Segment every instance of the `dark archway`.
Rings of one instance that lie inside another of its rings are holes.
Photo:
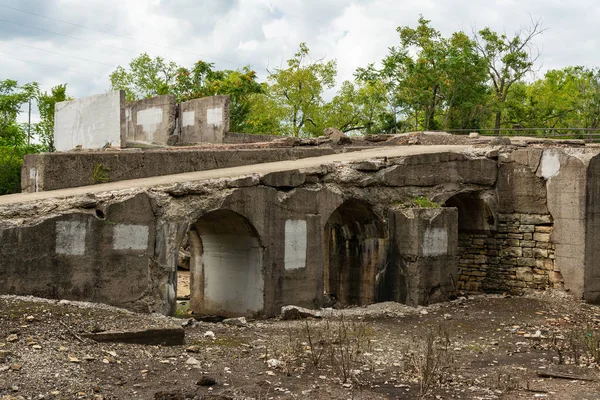
[[[357,200],[348,200],[333,212],[325,226],[324,239],[325,260],[324,273],[324,283],[325,291],[333,297],[342,305],[363,305],[379,301],[378,290],[383,281],[385,267],[387,242],[383,222],[377,217],[368,204]]]
[[[223,316],[252,315],[262,311],[264,303],[264,283],[262,259],[263,251],[258,234],[250,222],[241,215],[229,210],[218,210],[205,215],[190,227],[188,238],[190,247],[191,297],[190,309],[196,313]]]
[[[485,200],[481,198],[478,192],[472,193],[459,193],[445,201],[444,207],[454,207],[458,208],[459,268],[459,276],[457,284],[457,289],[477,292],[499,284],[495,281],[505,279],[498,275],[496,271],[490,271],[490,269],[498,266],[499,260],[498,256],[501,247],[494,238],[496,222],[495,216]]]
[[[456,207],[458,210],[458,226],[459,232],[486,232],[492,230],[495,225],[495,218],[492,212],[486,202],[475,194],[471,193],[460,193],[447,200],[444,206],[449,207]]]

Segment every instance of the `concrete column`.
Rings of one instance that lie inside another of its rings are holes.
[[[386,278],[384,298],[412,305],[424,305],[446,300],[455,293],[455,286],[458,270],[458,213],[456,208],[437,208],[421,209],[414,208],[401,210],[389,210],[389,238],[390,256]]]

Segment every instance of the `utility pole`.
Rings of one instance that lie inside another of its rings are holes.
[[[30,146],[31,136],[31,131],[30,133],[31,127],[31,99],[29,99],[28,106],[28,130],[27,143],[28,147]]]

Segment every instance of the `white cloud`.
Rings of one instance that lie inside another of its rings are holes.
[[[265,68],[280,67],[293,55],[301,41],[307,42],[314,58],[336,59],[338,66],[338,83],[352,78],[355,69],[382,60],[389,48],[398,42],[396,27],[400,25],[415,25],[420,14],[432,21],[432,25],[446,35],[461,29],[467,32],[489,26],[494,30],[511,33],[530,22],[530,18],[541,18],[547,31],[536,41],[543,53],[540,59],[541,71],[573,65],[599,66],[595,56],[599,38],[596,22],[600,16],[600,4],[590,0],[573,0],[567,3],[561,0],[501,0],[493,2],[476,2],[464,0],[424,0],[417,2],[390,0],[205,0],[201,2],[194,0],[85,0],[7,0],[0,12],[0,32],[0,67],[3,72],[2,79],[11,78],[21,82],[38,81],[45,90],[56,84],[66,82],[72,95],[79,97],[105,91],[109,88],[108,76],[117,64],[124,65],[141,52],[163,57],[188,66],[199,59],[215,63],[216,67],[230,69],[250,64],[258,71],[261,78],[266,76]],[[39,14],[47,18],[17,11],[13,8]],[[56,20],[70,21],[70,25]]]

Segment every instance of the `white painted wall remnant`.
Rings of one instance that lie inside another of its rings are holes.
[[[307,237],[307,224],[305,220],[286,220],[285,224],[284,249],[284,265],[286,270],[292,270],[306,267]]]
[[[154,107],[143,110],[137,111],[136,116],[137,121],[137,125],[141,125],[143,130],[146,134],[147,140],[151,142],[153,140],[153,136],[157,129],[160,124],[162,124],[164,111],[162,108]]]
[[[195,125],[195,112],[193,111],[186,111],[182,113],[182,127],[191,126]]]
[[[106,143],[110,143],[114,146],[121,146],[121,111],[124,107],[120,90],[64,102],[60,102],[55,105],[55,124],[54,129],[56,151],[68,151],[80,146],[85,149],[98,149],[103,147]]]
[[[145,250],[148,248],[149,228],[145,225],[129,225],[122,224],[118,225],[115,225],[113,229],[113,249],[118,250]]]
[[[550,150],[544,150],[541,161],[541,174],[544,179],[548,179],[559,174],[561,165],[559,155],[557,152]]]
[[[74,255],[80,256],[85,254],[85,249],[86,235],[87,231],[85,222],[77,221],[57,221],[55,227],[56,239],[55,250],[56,254]]]
[[[38,192],[39,191],[38,180],[38,172],[37,168],[33,167],[31,167],[29,173],[30,171],[30,180],[33,180],[34,182],[34,192]]]
[[[262,310],[263,304],[264,282],[262,272],[262,248],[257,237],[234,234],[201,234],[203,248],[204,274],[204,308],[211,311],[226,311],[230,313],[236,313],[245,314]]]
[[[448,252],[448,234],[446,229],[442,228],[427,228],[424,234],[422,246],[423,252],[423,256],[435,256],[446,255]]]
[[[207,109],[207,124],[212,125],[218,126],[218,127],[222,126],[223,122],[223,109],[220,107],[216,108],[211,108]]]

